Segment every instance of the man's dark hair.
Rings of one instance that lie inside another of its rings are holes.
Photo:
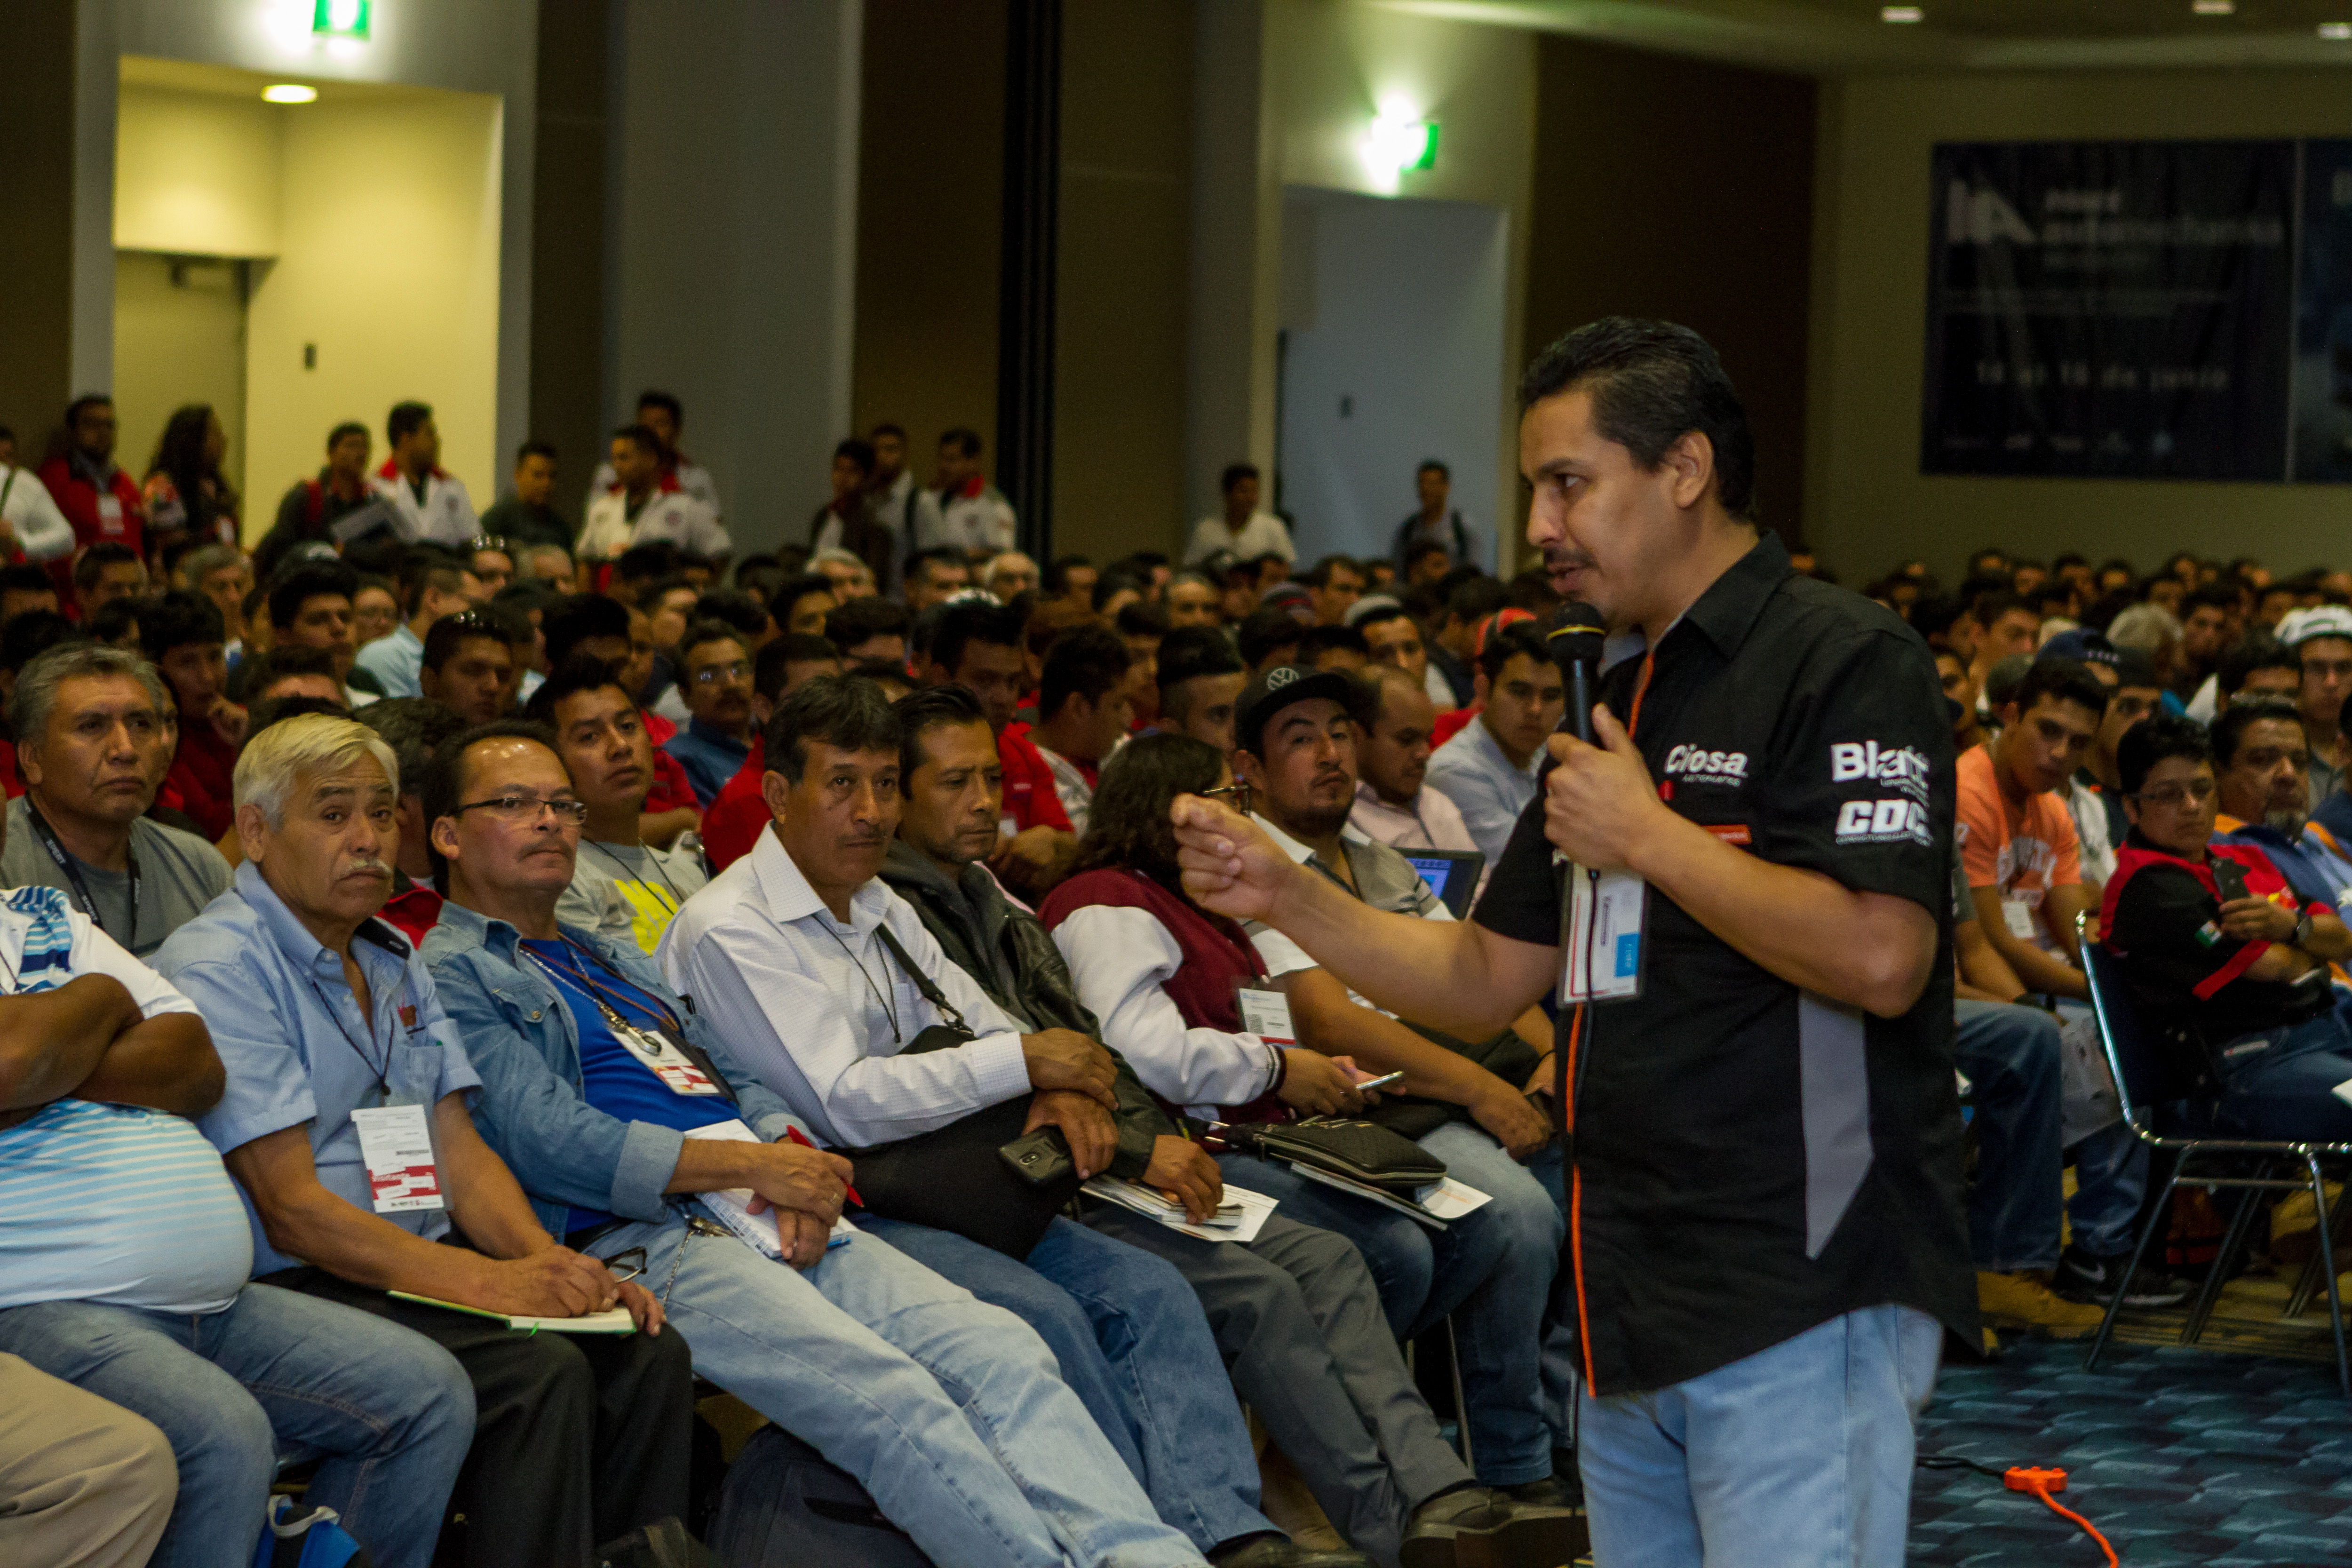
[[[1970,601],[1970,610],[1979,626],[1989,630],[2001,616],[2014,612],[2032,613],[2032,608],[2021,595],[2004,586],[1986,590],[1976,595]]]
[[[1353,651],[1370,661],[1370,652],[1368,640],[1359,626],[1340,625],[1313,626],[1306,629],[1299,639],[1295,662],[1303,666],[1312,667],[1320,654],[1336,648]]]
[[[891,422],[880,422],[872,426],[868,433],[869,441],[877,440],[885,435],[894,436],[903,442],[907,439],[907,433],[901,425]]]
[[[1297,579],[1318,589],[1328,588],[1333,573],[1343,569],[1361,577],[1365,575],[1362,565],[1351,556],[1337,552],[1322,556]]]
[[[99,406],[111,407],[113,404],[111,397],[106,395],[86,394],[73,399],[67,407],[63,420],[66,428],[70,431],[78,420],[79,414],[88,408]]]
[[[398,763],[402,794],[422,795],[423,782],[436,748],[467,728],[466,720],[457,710],[438,701],[419,698],[383,698],[359,710],[355,717],[394,750]],[[282,702],[322,700],[289,698]]]
[[[1171,629],[1166,610],[1160,605],[1140,600],[1123,606],[1114,618],[1115,630],[1123,637],[1164,638]]]
[[[420,668],[438,672],[466,641],[478,638],[496,641],[511,647],[517,639],[510,635],[512,629],[503,618],[486,609],[475,608],[446,616],[435,622],[425,637]]]
[[[786,633],[770,640],[754,658],[754,690],[772,704],[781,700],[792,664],[829,661],[840,664],[845,658],[840,649],[827,638],[809,634]]]
[[[14,592],[27,594],[55,593],[55,583],[44,566],[31,562],[22,562],[0,567],[0,593]]]
[[[648,408],[659,409],[667,414],[674,424],[683,427],[682,405],[677,397],[667,392],[650,389],[640,393],[634,405],[635,411],[641,412]]]
[[[1219,482],[1220,496],[1230,494],[1237,483],[1244,479],[1258,479],[1262,477],[1256,465],[1245,462],[1238,462],[1227,466],[1221,472]]]
[[[770,610],[755,597],[742,589],[713,589],[702,593],[692,606],[691,618],[698,623],[715,619],[733,628],[747,640],[761,637],[770,627]]]
[[[307,599],[322,596],[341,596],[348,601],[358,593],[358,574],[341,562],[312,560],[300,563],[279,573],[268,588],[268,613],[272,626],[282,632],[292,628]]]
[[[108,602],[90,614],[85,623],[93,639],[107,644],[120,644],[127,638],[135,643],[140,639],[140,619],[144,610],[143,601],[129,596],[121,596]]]
[[[2083,707],[2103,718],[2109,700],[2106,688],[2082,662],[2059,657],[2045,657],[2034,660],[2010,700],[2014,702],[2021,719],[2046,697]]]
[[[1133,660],[1123,640],[1111,628],[1084,624],[1068,629],[1056,638],[1045,658],[1039,685],[1037,711],[1042,720],[1051,720],[1074,695],[1097,704],[1127,679]]]
[[[434,543],[421,542],[409,546],[398,564],[398,592],[404,616],[416,614],[426,590],[451,595],[460,590],[464,576],[472,574],[470,563],[447,548]]]
[[[629,441],[645,452],[659,458],[664,451],[659,437],[646,425],[633,422],[620,426],[612,432],[610,439]]]
[[[849,600],[827,613],[824,637],[845,652],[872,637],[896,635],[904,637],[911,620],[903,604],[876,595],[866,595]]]
[[[1523,654],[1532,658],[1539,670],[1549,666],[1550,656],[1543,637],[1534,621],[1518,621],[1489,631],[1475,660],[1476,666],[1491,682],[1499,679],[1512,658]]]
[[[801,598],[815,593],[833,594],[832,580],[820,572],[797,574],[781,584],[768,601],[770,610],[780,628],[790,618],[794,606]]]
[[[765,764],[794,784],[801,782],[808,759],[807,746],[812,741],[848,752],[901,751],[901,721],[877,683],[845,675],[820,677],[806,683],[776,707],[762,733]]]
[[[328,434],[324,448],[331,453],[333,447],[347,437],[355,436],[367,437],[371,434],[367,426],[358,421],[347,420],[335,425]]]
[[[1171,805],[1178,794],[1197,794],[1216,786],[1223,771],[1223,759],[1214,746],[1187,735],[1166,731],[1138,737],[1118,750],[1104,764],[1088,810],[1088,823],[1071,868],[1072,874],[1095,869],[1133,869],[1181,897]]]
[[[1522,412],[1545,400],[1582,387],[1591,393],[1593,426],[1603,437],[1625,447],[1639,468],[1654,473],[1675,441],[1694,430],[1706,437],[1712,449],[1718,502],[1731,516],[1754,521],[1755,447],[1748,415],[1713,346],[1688,328],[1660,321],[1612,316],[1579,328],[1552,343],[1528,367],[1519,384]]]
[[[2127,797],[2137,795],[2153,768],[2163,760],[2174,757],[2210,763],[2215,751],[2204,727],[2185,717],[2158,712],[2129,729],[2116,744],[2116,761],[2122,794]]]
[[[1067,574],[1074,568],[1090,568],[1095,564],[1089,556],[1072,553],[1055,557],[1045,567],[1042,574],[1041,585],[1046,593],[1059,596],[1067,591]]]
[[[616,558],[614,574],[622,582],[639,584],[674,574],[677,569],[680,552],[674,542],[665,540],[656,540],[632,545]]]
[[[2192,588],[2182,601],[2179,615],[2184,623],[2190,611],[2201,607],[2211,607],[2222,611],[2225,616],[2235,614],[2240,605],[2241,588],[2235,582],[2224,579]]]
[[[934,563],[950,566],[964,566],[966,562],[960,552],[950,547],[938,546],[914,552],[906,558],[903,577],[929,583],[930,576],[929,569]]]
[[[326,649],[294,643],[273,647],[266,654],[241,661],[236,673],[241,690],[257,694],[266,690],[270,683],[286,678],[319,676],[334,680],[334,655]]]
[[[436,747],[418,790],[435,888],[446,895],[449,888],[447,861],[432,844],[432,827],[443,817],[454,816],[465,798],[466,755],[478,744],[494,740],[522,739],[535,742],[561,758],[554,736],[545,726],[522,719],[504,718],[467,729]]]
[[[87,547],[72,565],[72,579],[78,591],[85,594],[97,584],[105,568],[127,563],[136,564],[140,560],[138,553],[127,545],[116,541],[100,541]]]
[[[877,461],[874,448],[869,442],[854,437],[837,442],[833,454],[835,459],[846,458],[855,463],[861,472],[870,478],[875,469]]]
[[[1402,604],[1376,604],[1356,616],[1350,625],[1360,633],[1373,626],[1399,619],[1411,621],[1415,619]]]
[[[542,457],[553,462],[558,458],[557,447],[551,442],[542,438],[534,437],[521,442],[517,450],[513,466],[520,468],[523,462],[533,457]]]
[[[523,710],[523,718],[555,729],[557,704],[570,696],[613,688],[634,702],[635,699],[619,685],[620,663],[584,654],[576,654],[554,665],[552,671],[536,690]]]
[[[2216,668],[2217,703],[2223,706],[2231,702],[2255,672],[2269,668],[2294,671],[2300,681],[2301,670],[2299,656],[2265,631],[2255,630],[2251,631],[2225,654]]]
[[[562,663],[583,640],[616,637],[626,641],[630,635],[629,607],[606,596],[592,595],[575,595],[561,598],[542,614],[541,627],[550,665]]]
[[[1404,552],[1404,571],[1408,576],[1421,561],[1432,555],[1450,557],[1451,550],[1449,545],[1435,540],[1423,539],[1409,542]]]
[[[764,603],[772,604],[776,591],[790,576],[772,555],[752,555],[739,561],[731,572],[734,587],[751,594]]]
[[[979,597],[953,602],[943,606],[930,640],[929,660],[946,671],[950,680],[960,668],[967,647],[973,642],[994,647],[1021,647],[1024,627],[1020,617],[1009,608]]]
[[[1446,614],[1451,621],[1469,626],[1505,607],[1508,601],[1508,589],[1501,581],[1483,574],[1477,574],[1448,592],[1445,603]]]
[[[2210,751],[2218,770],[2231,767],[2247,730],[2257,721],[2281,721],[2294,724],[2301,733],[2301,718],[2297,703],[2283,696],[2261,694],[2224,706],[2212,721],[2209,731]]]
[[[940,447],[953,446],[961,456],[968,458],[980,457],[982,449],[982,440],[977,432],[967,427],[954,427],[943,433],[940,441]]]
[[[748,658],[750,652],[750,642],[740,630],[722,621],[713,619],[691,621],[679,638],[676,661],[681,687],[688,679],[687,667],[692,651],[702,645],[724,641],[734,643]]]
[[[432,420],[433,410],[430,405],[415,401],[404,401],[394,405],[387,416],[386,431],[388,444],[395,447],[406,437]]]
[[[977,698],[966,689],[951,683],[918,689],[892,704],[901,726],[900,754],[902,782],[910,778],[922,759],[921,740],[931,730],[948,725],[976,724],[987,728],[989,721]]]
[[[1911,605],[1908,619],[1913,628],[1933,646],[1941,648],[1948,647],[1948,633],[1958,621],[1972,613],[1967,601],[1957,594],[1922,594]]]
[[[1156,683],[1163,693],[1184,681],[1200,677],[1242,673],[1248,668],[1221,628],[1203,626],[1192,626],[1172,629],[1162,641],[1157,660]]]
[[[188,590],[173,589],[139,607],[138,622],[142,650],[150,662],[159,666],[173,649],[186,645],[224,644],[226,625],[216,605],[207,597]]]
[[[66,643],[88,639],[88,632],[60,614],[52,611],[34,610],[20,614],[0,626],[0,669],[15,672],[43,652]]]
[[[1090,607],[1099,613],[1112,597],[1124,591],[1143,592],[1146,584],[1144,579],[1114,567],[1100,572],[1089,597]]]
[[[1296,647],[1307,628],[1279,606],[1262,606],[1247,615],[1236,628],[1235,638],[1239,653],[1249,668],[1258,668],[1281,647]]]

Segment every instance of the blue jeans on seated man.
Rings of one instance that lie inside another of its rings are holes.
[[[0,1310],[0,1347],[40,1369],[143,1416],[163,1430],[179,1469],[179,1492],[168,1526],[150,1563],[165,1568],[247,1568],[262,1533],[270,1487],[280,1462],[322,1459],[306,1494],[306,1506],[329,1506],[383,1568],[424,1568],[431,1562],[447,1500],[474,1436],[475,1405],[471,1383],[453,1355],[429,1341],[395,1324],[292,1291],[248,1283],[225,1310],[198,1317],[68,1300]]]
[[[1259,1480],[1248,1433],[1197,1295],[1171,1264],[1058,1215],[1024,1261],[952,1233],[899,1221],[861,1215],[858,1226],[992,1306],[1006,1309],[1035,1330],[1059,1363],[1062,1376],[1147,1493],[1160,1519],[1180,1530],[1203,1552],[1225,1542],[1277,1529],[1259,1510]]]
[[[2218,1112],[2226,1131],[2255,1139],[2305,1142],[2352,1142],[2352,1107],[2334,1092],[2337,1085],[2352,1082],[2352,1026],[2342,1010],[2331,1010],[2296,1025],[2242,1037],[2221,1048],[2222,1094]]]
[[[1660,1391],[1581,1398],[1579,1453],[1595,1562],[1614,1568],[1897,1568],[1905,1557],[1916,1417],[1932,1390],[1944,1329],[1933,1318],[1909,1308],[1884,1305],[1849,1312],[1763,1351]]]
[[[670,1321],[686,1338],[696,1369],[857,1478],[884,1513],[935,1563],[974,1568],[1197,1565],[1202,1553],[1154,1514],[1151,1502],[1061,1378],[1045,1342],[1011,1313],[984,1303],[870,1232],[834,1248],[806,1271],[772,1259],[727,1234],[701,1235],[673,1220],[625,1224],[597,1240],[591,1250],[607,1259],[636,1246],[646,1248],[645,1283],[663,1300]]]
[[[1236,1152],[1218,1157],[1226,1180],[1275,1198],[1290,1218],[1338,1233],[1357,1245],[1371,1272],[1391,1328],[1401,1338],[1418,1335],[1452,1315],[1476,1476],[1486,1485],[1517,1485],[1551,1475],[1555,1434],[1545,1415],[1544,1323],[1566,1227],[1562,1213],[1539,1171],[1518,1163],[1476,1125],[1454,1121],[1419,1140],[1421,1146],[1445,1163],[1449,1174],[1494,1199],[1438,1232],[1381,1205],[1300,1177],[1288,1166]]]

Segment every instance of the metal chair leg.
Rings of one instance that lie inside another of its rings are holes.
[[[2326,1225],[2318,1228],[2321,1264],[2323,1268],[2341,1392],[2352,1401],[2352,1360],[2347,1360],[2346,1331],[2336,1272],[2334,1246]],[[2324,1205],[2324,1180],[2316,1155],[2306,1152],[2305,1161],[2316,1203]]]
[[[1458,1334],[1450,1313],[1445,1320],[1448,1346],[1448,1356],[1464,1465],[1475,1476],[1476,1469],[1468,1406],[1459,1363]]]
[[[2249,1232],[2256,1198],[2261,1189],[2245,1188],[2204,1280],[2194,1300],[2179,1342],[2194,1345],[2210,1319],[2222,1284]],[[2271,1162],[2263,1161],[2255,1167],[2256,1178],[2267,1176]]]
[[[2308,1310],[2313,1300],[2319,1292],[2321,1280],[2320,1254],[2315,1250],[2301,1270],[2283,1314],[2287,1320],[2299,1317]],[[2352,1187],[2338,1196],[2333,1214],[2322,1212],[2317,1216],[2317,1226],[2327,1227],[2336,1244],[2341,1245],[2352,1230]],[[2321,1200],[2315,1198],[2315,1208]],[[2320,1190],[2324,1194],[2324,1182]]]
[[[2168,1221],[2170,1198],[2180,1183],[2180,1173],[2189,1159],[2185,1153],[2176,1165],[2148,1221],[2144,1225],[2123,1279],[2117,1284],[2086,1357],[2084,1371],[2095,1371],[2107,1343],[2129,1285],[2139,1270],[2145,1253],[2158,1226]]]

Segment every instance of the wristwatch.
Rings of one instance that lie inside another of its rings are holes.
[[[2295,924],[2291,944],[2299,947],[2305,946],[2311,934],[2314,918],[2312,910],[2306,908],[2300,914]]]

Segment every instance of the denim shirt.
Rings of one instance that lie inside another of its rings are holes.
[[[421,948],[443,1002],[483,1083],[473,1108],[476,1126],[525,1188],[542,1224],[559,1238],[573,1206],[652,1222],[668,1215],[664,1190],[674,1173],[685,1135],[675,1129],[615,1119],[590,1104],[583,1094],[578,1026],[550,981],[520,962],[520,933],[510,925],[450,901]],[[801,1125],[776,1094],[753,1078],[705,1017],[681,1005],[686,1037],[721,1070],[735,1092],[740,1119],[759,1136],[772,1142]],[[599,954],[630,982],[674,1004],[677,999],[650,959],[630,942],[564,924],[562,932]]]

